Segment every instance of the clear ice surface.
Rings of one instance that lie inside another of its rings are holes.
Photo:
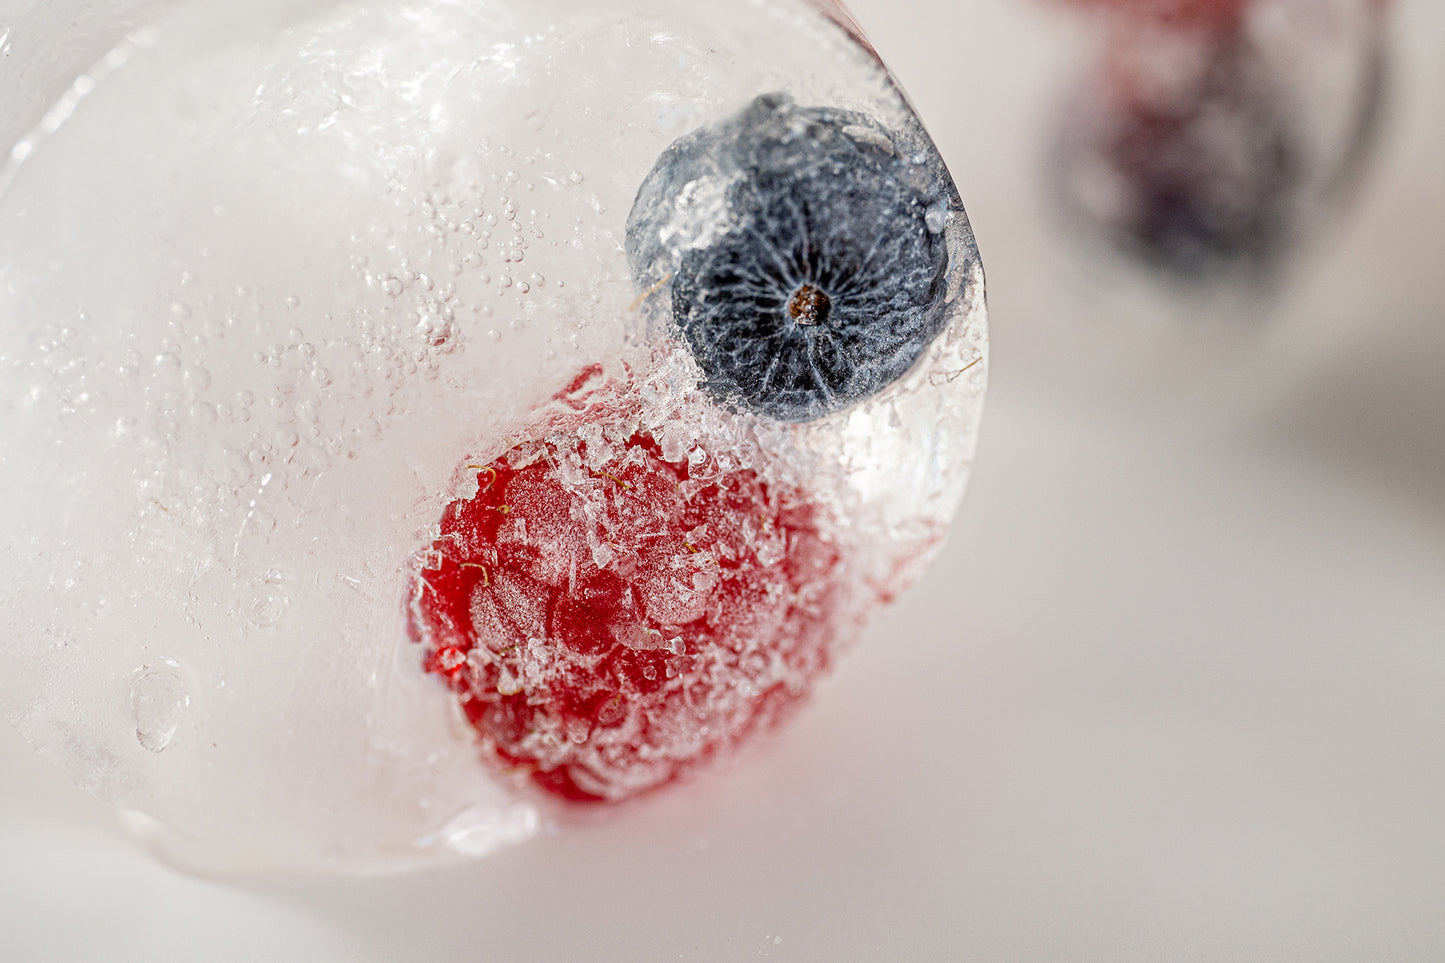
[[[860,115],[932,151],[916,118],[873,54],[808,2],[385,0],[373,3],[134,5],[152,15],[143,26],[118,26],[100,58],[70,65],[65,95],[24,117],[0,178],[0,620],[4,633],[0,704],[9,720],[176,859],[210,871],[326,867],[370,872],[483,853],[538,832],[551,804],[480,762],[476,735],[408,632],[407,593],[449,503],[477,494],[477,465],[507,452],[556,411],[558,394],[594,365],[638,400],[633,416],[668,457],[707,460],[781,486],[803,478],[849,556],[861,611],[901,590],[936,550],[965,485],[982,400],[986,349],[981,268],[957,194],[925,219],[949,244],[947,325],[899,379],[851,407],[796,425],[710,401],[694,361],[671,331],[667,291],[641,291],[625,254],[627,222],[640,186],[667,146],[768,94]],[[21,17],[7,43],[22,61],[31,41]]]

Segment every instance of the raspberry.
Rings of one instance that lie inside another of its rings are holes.
[[[607,446],[600,432],[583,431],[523,445],[477,471],[478,492],[448,505],[427,563],[418,570],[412,615],[413,635],[426,646],[425,669],[446,679],[490,758],[571,799],[617,800],[668,782],[776,722],[796,705],[827,666],[841,617],[841,554],[820,525],[820,512],[799,494],[767,484],[751,469],[708,474],[705,458],[671,463],[645,431]]]

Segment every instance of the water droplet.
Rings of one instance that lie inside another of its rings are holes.
[[[463,810],[447,822],[437,834],[420,841],[424,847],[439,846],[471,858],[485,855],[505,845],[521,842],[537,834],[542,824],[537,810],[530,804],[516,803],[502,808],[494,806],[476,806]]]
[[[136,736],[141,745],[151,752],[159,753],[169,746],[182,721],[190,703],[189,686],[184,668],[177,661],[167,658],[140,667],[133,673],[130,694],[130,708],[136,728]]]
[[[269,627],[277,623],[284,613],[287,603],[286,597],[278,592],[262,592],[255,597],[251,605],[249,616],[253,624],[261,628]]]
[[[382,283],[382,287],[385,293],[392,297],[397,297],[401,295],[404,289],[403,283],[397,277],[386,277]]]

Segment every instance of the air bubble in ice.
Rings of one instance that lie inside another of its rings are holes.
[[[934,234],[941,233],[947,225],[949,214],[947,202],[941,201],[931,206],[925,213],[925,224],[928,230]]]
[[[190,705],[190,693],[185,671],[179,662],[167,657],[138,668],[133,675],[129,700],[136,738],[143,747],[154,753],[160,753],[170,745]]]

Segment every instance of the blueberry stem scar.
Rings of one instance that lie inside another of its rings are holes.
[[[826,322],[831,306],[831,302],[827,294],[819,288],[809,283],[805,283],[796,290],[788,304],[788,313],[798,325],[811,325]]]

